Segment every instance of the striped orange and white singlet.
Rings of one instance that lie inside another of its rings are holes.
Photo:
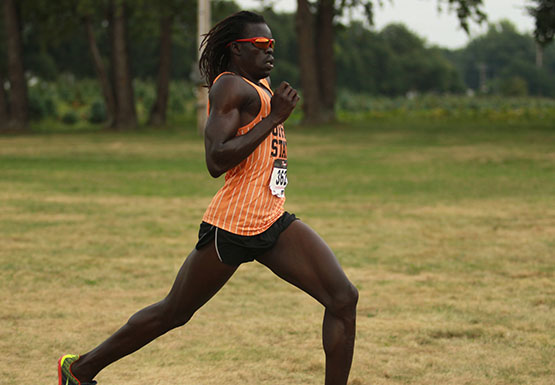
[[[284,212],[283,206],[285,201],[285,196],[280,198],[272,194],[269,186],[275,160],[280,159],[287,160],[285,135],[283,125],[279,124],[250,155],[239,164],[226,172],[224,185],[214,196],[203,217],[203,221],[235,234],[249,236],[260,234],[270,227]],[[242,77],[245,82],[254,87],[260,97],[261,107],[257,116],[248,124],[238,129],[236,136],[245,134],[270,113],[271,107],[271,97],[264,88]],[[271,94],[272,92],[267,82],[264,78],[261,82]],[[224,72],[215,79],[214,83],[223,75],[232,73]]]

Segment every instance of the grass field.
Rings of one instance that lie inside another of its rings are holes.
[[[357,341],[350,384],[555,384],[555,132],[550,121],[521,119],[494,123],[483,120],[454,121],[445,119],[408,121],[388,119],[319,128],[288,127],[289,183],[286,207],[316,229],[328,242],[360,292]],[[56,360],[61,353],[86,352],[111,334],[138,309],[164,297],[182,261],[194,245],[202,213],[222,180],[212,180],[205,169],[201,138],[180,132],[146,132],[118,134],[100,132],[41,134],[0,137],[0,288],[3,296],[0,311],[0,384],[56,383]],[[98,377],[99,385],[152,384],[212,385],[219,384],[323,384],[323,356],[320,333],[323,310],[314,300],[283,282],[255,262],[242,266],[231,280],[185,327],[170,332],[145,348],[105,369]]]

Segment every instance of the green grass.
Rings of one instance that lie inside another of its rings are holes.
[[[391,117],[312,128],[288,125],[289,168],[286,209],[297,214],[327,240],[360,292],[357,343],[350,384],[354,385],[383,384],[553,384],[555,348],[555,132],[549,120],[524,118],[495,121],[478,118]],[[47,133],[44,129],[29,135],[0,137],[0,288],[4,296],[0,313],[0,384],[33,384],[39,379],[54,383],[56,356],[66,352],[83,352],[95,346],[125,322],[132,313],[164,296],[185,256],[194,245],[202,213],[223,180],[213,180],[205,169],[202,139],[192,132],[143,130],[135,133],[111,133],[99,131]],[[309,297],[286,284],[254,262],[243,266],[223,289],[184,327],[169,333],[132,356],[107,368],[98,376],[99,383],[123,385],[141,381],[151,384],[181,383],[186,384],[322,384],[324,363],[320,339],[322,308]]]

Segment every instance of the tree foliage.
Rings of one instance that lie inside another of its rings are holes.
[[[555,47],[547,47],[545,54],[545,65],[540,69],[534,61],[536,53],[534,40],[532,36],[521,34],[517,31],[514,25],[507,21],[501,21],[500,23],[490,25],[487,33],[474,39],[464,48],[455,52],[447,53],[448,58],[453,61],[462,74],[468,87],[476,90],[480,89],[480,80],[484,81],[488,93],[506,93],[510,94],[515,92],[505,92],[509,88],[508,83],[514,85],[519,83],[518,88],[527,90],[523,94],[550,96],[555,96]],[[480,79],[480,68],[483,68],[484,79]]]
[[[359,23],[353,23],[350,27],[340,30],[337,37],[336,52],[338,67],[338,83],[340,88],[353,91],[392,96],[403,95],[410,91],[427,92],[461,92],[464,88],[462,79],[453,64],[447,60],[439,49],[426,47],[423,40],[411,32],[404,26],[400,24],[391,24],[379,32],[372,32]]]
[[[532,0],[536,5],[528,7],[529,12],[535,19],[535,37],[540,45],[544,46],[553,41],[555,33],[555,0]]]

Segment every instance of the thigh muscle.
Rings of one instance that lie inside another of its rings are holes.
[[[346,276],[333,252],[319,235],[307,225],[297,220],[282,232],[274,248],[258,259],[259,262],[265,265],[277,275],[311,295],[325,306],[330,305],[339,293],[351,291],[353,287]]]
[[[189,255],[183,264],[178,273],[172,288],[165,300],[170,307],[177,313],[193,313],[210,299],[228,280],[233,274],[237,268],[222,263],[218,258],[213,244],[210,244],[199,250],[194,249]]]

